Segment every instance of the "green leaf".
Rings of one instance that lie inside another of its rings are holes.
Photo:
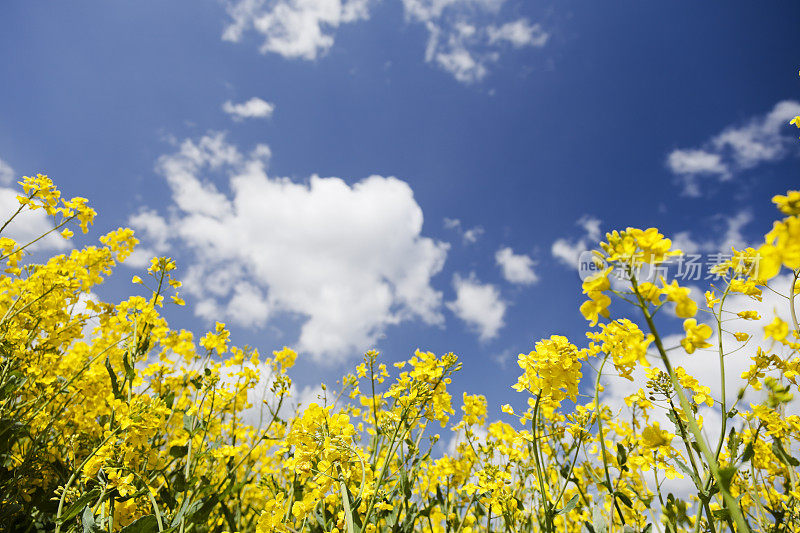
[[[410,483],[405,470],[402,470],[400,478],[400,486],[406,500],[410,500],[411,498],[412,490],[411,483]],[[354,507],[358,507],[355,504]]]
[[[626,464],[627,460],[627,452],[624,447],[621,443],[617,443],[617,460],[619,465],[622,466]]]
[[[318,506],[313,509],[311,514],[315,519],[318,524],[325,530],[326,528],[326,524]]]
[[[603,515],[603,511],[601,507],[595,506],[593,512],[592,525],[595,533],[608,533],[608,523]]]
[[[616,491],[614,494],[619,500],[629,508],[632,508],[632,502],[629,496],[628,496],[624,493],[620,491]]]
[[[175,396],[175,392],[173,391],[169,391],[164,397],[164,401],[166,405],[168,408],[172,409],[174,402]]]
[[[576,507],[579,497],[576,493],[567,503],[564,507],[556,512],[556,515],[567,514]]]
[[[350,498],[349,491],[343,479],[340,479],[340,489],[343,506],[345,525],[347,533],[355,533],[355,530],[353,522],[353,514],[350,505]]]
[[[118,381],[116,374],[111,365],[108,357],[106,357],[105,366],[109,374],[111,382],[112,390],[113,394],[116,399],[122,399],[119,389]]]
[[[701,448],[699,444],[695,441],[691,441],[691,445],[698,455],[702,457],[703,456]]]
[[[184,414],[183,421],[183,426],[186,431],[190,433],[190,435],[194,433],[195,429],[195,425],[196,417],[191,415]]]
[[[728,440],[727,445],[729,452],[730,457],[735,457],[738,453],[738,448],[740,444],[740,440],[736,433],[735,428],[731,428],[731,429],[728,435]]]
[[[125,372],[126,379],[128,383],[132,383],[135,377],[135,373],[133,368],[129,361],[127,351],[123,356],[123,365]]]
[[[186,479],[182,470],[180,470],[175,473],[175,477],[172,486],[175,492],[184,492],[193,486],[193,480],[186,480]]]
[[[695,484],[696,487],[700,487],[702,484],[693,471],[684,463],[679,459],[676,458],[675,461],[679,468],[691,478]]]
[[[0,435],[2,435],[2,439],[0,439],[0,452],[5,453],[12,449],[14,445],[17,441],[26,437],[30,437],[30,430],[28,426],[19,422],[11,418],[0,419]]]
[[[436,498],[440,506],[444,507],[444,496],[439,485],[437,485],[436,488]]]
[[[181,523],[181,519],[185,516],[190,516],[198,509],[202,506],[202,501],[196,501],[190,502],[188,498],[185,498],[178,512],[173,518],[170,526],[177,526]]]
[[[724,508],[720,509],[718,509],[712,510],[712,515],[713,515],[715,519],[726,520],[730,519],[730,513],[728,509]]]
[[[176,458],[184,457],[188,451],[188,446],[186,445],[182,446],[174,445],[170,447],[169,452],[170,455]]]
[[[722,485],[725,491],[729,491],[731,482],[736,473],[737,469],[735,466],[731,466],[724,468],[720,468],[719,473]]]
[[[90,503],[94,502],[99,497],[100,493],[99,487],[83,494],[71,505],[67,509],[61,516],[58,521],[60,523],[73,519]]]
[[[773,440],[772,449],[773,452],[779,460],[785,464],[791,466],[795,467],[800,466],[800,461],[799,461],[787,453],[783,447],[782,443],[777,439]]]
[[[95,522],[94,515],[90,507],[91,506],[86,505],[82,514],[81,521],[83,528],[83,533],[97,533],[102,531],[101,527]]]
[[[400,504],[395,504],[392,511],[389,515],[385,517],[386,525],[392,529],[397,523],[399,516],[401,508]]]
[[[154,533],[158,531],[158,522],[155,515],[147,515],[142,517],[141,517],[130,524],[121,529],[119,533]]]
[[[742,460],[742,462],[746,462],[750,460],[754,455],[754,443],[752,442],[748,442],[743,453]]]

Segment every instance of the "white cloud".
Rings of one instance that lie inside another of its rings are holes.
[[[11,184],[16,176],[14,169],[4,160],[0,159],[0,184]]]
[[[504,370],[507,368],[509,360],[512,360],[512,357],[516,357],[516,353],[515,353],[510,349],[506,349],[489,357],[502,369]]]
[[[240,121],[246,118],[271,118],[275,105],[258,97],[254,97],[245,102],[236,104],[226,100],[222,107],[223,111],[231,115],[235,121]]]
[[[453,219],[445,217],[443,221],[444,225],[447,229],[457,229],[461,227],[461,221],[458,219]]]
[[[667,166],[682,182],[684,194],[688,196],[700,196],[699,177],[714,177],[722,181],[730,179],[734,174],[766,162],[775,162],[789,155],[791,143],[796,140],[788,135],[790,120],[800,113],[800,102],[787,100],[777,103],[771,111],[762,116],[754,117],[742,125],[728,127],[705,143],[702,148],[688,149],[676,149],[667,156]]]
[[[487,28],[488,39],[490,44],[505,42],[509,43],[516,48],[521,48],[526,46],[543,47],[549,38],[549,34],[544,32],[540,24],[532,24],[525,18],[504,24],[498,27],[493,25]]]
[[[198,141],[184,140],[177,153],[161,156],[157,168],[172,189],[173,213],[166,222],[175,242],[163,244],[189,251],[178,263],[188,267],[183,286],[195,299],[195,313],[211,320],[228,320],[238,325],[261,326],[278,316],[298,317],[303,322],[296,348],[320,357],[341,358],[372,346],[388,325],[418,318],[428,324],[442,324],[442,294],[431,287],[430,279],[442,269],[448,245],[422,236],[423,213],[407,183],[393,177],[372,176],[350,185],[340,178],[312,176],[305,184],[267,175],[268,147],[260,145],[247,155],[226,141],[223,134],[211,133]],[[130,221],[135,229],[142,230],[146,246],[158,248],[161,224],[155,217],[139,215]],[[219,176],[228,192],[222,193],[206,176]],[[147,233],[155,234],[152,244]]]
[[[534,265],[533,261],[529,256],[522,254],[514,254],[513,250],[509,247],[505,247],[498,250],[495,255],[496,263],[501,266],[504,278],[511,283],[528,285],[538,282],[538,277],[533,269]]]
[[[584,235],[577,239],[558,238],[551,247],[551,252],[554,257],[565,265],[571,268],[578,269],[580,255],[584,252],[595,248],[599,241],[601,234],[600,227],[601,221],[594,217],[585,215],[575,222],[579,226],[584,229]]]
[[[728,171],[727,167],[722,163],[722,158],[720,154],[710,153],[703,150],[675,150],[669,155],[668,164],[671,170],[678,174],[693,174],[704,173],[726,175]]]
[[[482,284],[472,275],[466,279],[456,274],[453,279],[453,286],[456,292],[456,300],[446,303],[447,307],[458,317],[464,321],[478,333],[480,340],[485,341],[496,337],[500,328],[504,325],[504,317],[506,309],[506,303],[502,300],[499,292],[496,287],[490,284]]]
[[[753,214],[748,210],[744,210],[730,217],[717,216],[711,221],[724,226],[724,233],[715,229],[712,233],[719,237],[702,240],[695,240],[689,231],[679,232],[672,237],[672,248],[680,250],[686,254],[713,253],[721,253],[730,254],[732,246],[740,250],[747,246],[747,242],[741,230],[753,220]]]
[[[429,35],[425,53],[425,61],[436,64],[463,83],[475,83],[485,78],[489,71],[489,66],[499,60],[502,47],[510,44],[513,48],[532,47],[544,47],[550,35],[538,24],[532,24],[524,18],[501,24],[494,24],[505,0],[403,0],[406,19],[423,24]]]
[[[10,238],[23,245],[28,243],[50,231],[54,228],[53,219],[46,214],[43,209],[32,210],[24,209],[15,217],[3,231],[2,236]],[[20,207],[17,197],[22,191],[14,188],[0,187],[0,213],[4,213],[0,225],[4,224]],[[71,247],[68,241],[57,232],[54,232],[25,249],[29,251],[56,250],[65,250]]]
[[[463,234],[463,240],[467,243],[475,243],[484,232],[484,230],[481,226],[477,226],[466,230]]]
[[[246,31],[253,30],[264,38],[260,51],[264,53],[276,53],[286,58],[296,58],[313,60],[327,52],[334,43],[334,32],[341,25],[369,18],[368,8],[369,0],[280,0],[276,1],[256,0],[232,0],[228,5],[227,12],[233,20],[224,30],[222,38],[228,41],[239,42]]]
[[[463,83],[473,83],[482,80],[489,73],[489,66],[499,60],[502,48],[544,47],[550,36],[539,24],[534,24],[525,18],[508,21],[498,20],[505,0],[402,0],[406,20],[421,24],[429,32],[424,61],[437,65]],[[334,44],[336,30],[343,25],[368,19],[372,0],[228,0],[227,11],[231,20],[222,33],[223,41],[240,42],[246,33],[253,31],[262,38],[261,53],[278,53],[285,58],[314,60],[328,52]]]
[[[484,232],[483,226],[475,226],[468,229],[464,227],[459,219],[444,218],[444,224],[445,228],[454,230],[460,233],[464,244],[474,244]]]
[[[135,234],[142,244],[138,245],[133,252],[126,260],[127,266],[140,267],[148,266],[151,258],[164,254],[168,251],[169,227],[166,220],[154,211],[144,208],[134,215],[130,217],[128,222],[130,226],[135,228]]]

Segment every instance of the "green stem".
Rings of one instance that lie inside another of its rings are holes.
[[[548,532],[552,532],[552,510],[547,493],[544,486],[543,474],[541,462],[539,456],[539,444],[537,432],[539,410],[541,395],[541,389],[536,397],[532,422],[532,433],[534,450],[534,455],[537,477],[543,502],[545,509],[545,528]]]
[[[605,444],[604,432],[602,422],[602,410],[600,409],[599,396],[600,381],[603,368],[609,356],[607,352],[597,373],[595,387],[594,401],[595,403],[596,416],[598,424],[599,438],[604,469],[608,491],[611,494],[613,506],[616,510],[623,526],[626,524],[621,510],[616,500],[616,497],[611,482]],[[611,512],[610,528],[613,529],[613,509]]]
[[[63,489],[59,501],[56,517],[56,524],[55,533],[60,533],[61,524],[59,519],[63,510],[64,501],[68,490],[86,464],[112,437],[115,437],[118,430],[114,430],[84,459],[80,466],[76,469],[68,480]]]
[[[724,485],[717,461],[704,438],[697,422],[692,414],[691,407],[680,383],[673,369],[646,303],[638,290],[638,285],[634,276],[630,276],[634,291],[639,301],[639,306],[644,315],[650,331],[654,336],[655,343],[662,361],[670,377],[672,384],[678,395],[681,407],[686,416],[689,427],[706,460],[732,518],[740,532],[750,532],[750,529],[745,521],[739,504]]]

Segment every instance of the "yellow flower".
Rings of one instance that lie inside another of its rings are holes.
[[[583,303],[580,307],[580,311],[585,318],[590,321],[590,326],[595,326],[597,323],[600,315],[606,318],[610,316],[608,309],[612,299],[606,295],[601,293],[593,294],[590,296],[593,298]]]
[[[645,264],[657,264],[663,262],[666,257],[681,254],[679,250],[670,250],[671,240],[666,238],[655,228],[649,228],[645,230],[630,227],[623,231],[616,231],[606,234],[607,241],[599,244],[606,254],[608,262],[618,262],[636,267]]]
[[[696,320],[692,318],[685,320],[683,325],[686,334],[685,338],[681,340],[681,344],[689,354],[693,353],[698,348],[703,348],[711,346],[706,340],[712,335],[712,328],[706,324],[700,324],[698,325]]]
[[[200,344],[209,351],[216,350],[217,354],[221,354],[227,351],[227,341],[231,333],[225,329],[225,323],[216,322],[215,333],[209,332],[201,339]]]
[[[629,380],[633,380],[631,374],[637,362],[645,366],[649,366],[646,356],[648,346],[654,339],[653,335],[645,336],[636,324],[627,319],[620,319],[612,322],[607,325],[601,325],[602,332],[587,332],[587,337],[597,343],[590,346],[590,350],[595,346],[604,352],[611,355],[615,366],[620,376]]]
[[[668,286],[662,277],[663,293],[667,296],[667,300],[676,303],[675,314],[681,318],[691,318],[697,313],[697,304],[689,297],[690,289],[687,287],[680,287],[676,281],[672,281]]]
[[[580,360],[586,357],[585,351],[579,350],[563,336],[554,335],[549,338],[536,343],[535,350],[527,354],[519,354],[518,363],[523,372],[514,388],[519,391],[526,390],[535,394],[540,394],[544,397],[550,397],[557,402],[568,396],[574,401],[578,392],[578,385],[582,375]]]
[[[693,400],[698,404],[705,403],[709,406],[713,406],[714,401],[711,395],[710,387],[701,385],[695,377],[687,374],[684,368],[679,366],[675,368],[675,374],[682,387],[693,392]]]
[[[285,346],[279,351],[273,351],[273,356],[275,357],[275,361],[282,366],[283,369],[289,369],[294,365],[297,355],[293,350]]]
[[[758,320],[761,318],[759,314],[755,311],[751,310],[746,310],[748,311],[742,311],[738,313],[737,314],[738,317],[747,320]]]
[[[771,323],[764,327],[765,338],[772,338],[779,342],[784,340],[788,335],[789,329],[788,324],[776,316]]]
[[[779,273],[781,266],[785,266],[791,269],[800,269],[800,217],[796,216],[786,217],[783,221],[774,221],[772,230],[765,235],[765,244],[758,249],[759,263],[758,278],[770,279]]]
[[[674,437],[674,435],[667,431],[660,429],[660,424],[655,420],[652,425],[645,427],[642,432],[643,444],[649,448],[655,448],[667,446],[670,444]]]
[[[604,270],[586,278],[582,284],[583,293],[587,295],[590,299],[580,306],[580,310],[584,317],[589,320],[592,326],[597,325],[598,316],[609,317],[608,307],[612,300],[603,292],[610,289],[610,282],[608,276],[612,269],[610,267]]]
[[[468,395],[463,392],[463,404],[462,409],[464,412],[464,422],[469,425],[480,424],[482,425],[485,421],[487,410],[487,401],[484,395]]]
[[[713,309],[714,305],[720,302],[721,300],[722,299],[716,297],[714,292],[712,291],[706,291],[705,294],[706,302],[707,306],[709,309]]]
[[[653,305],[657,306],[661,304],[660,298],[662,294],[661,289],[654,284],[649,282],[644,282],[639,285],[639,293],[641,294],[642,298],[648,301]]]
[[[772,198],[772,202],[775,203],[779,210],[786,215],[795,216],[800,215],[800,191],[793,191],[789,190],[785,196],[781,195],[776,195]],[[790,123],[795,124],[800,128],[800,117],[796,117]]]

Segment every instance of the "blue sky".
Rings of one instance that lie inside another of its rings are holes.
[[[509,386],[516,381],[516,354],[531,351],[536,340],[559,332],[582,343],[586,323],[579,313],[580,282],[571,258],[603,232],[627,226],[656,226],[687,248],[707,253],[758,241],[776,215],[768,199],[797,185],[797,135],[787,121],[800,112],[799,5],[788,2],[523,2],[512,0],[230,0],[163,2],[3,2],[0,6],[0,173],[6,188],[16,175],[47,172],[68,195],[87,196],[100,214],[86,242],[117,226],[134,226],[144,249],[98,295],[115,302],[136,288],[129,283],[149,252],[176,257],[186,284],[187,308],[167,310],[172,325],[202,333],[218,319],[230,325],[236,344],[250,344],[267,353],[286,344],[302,351],[294,378],[301,388],[334,380],[374,345],[392,362],[409,356],[415,348],[459,354],[465,366],[453,390],[485,393],[493,405],[522,400]]]

